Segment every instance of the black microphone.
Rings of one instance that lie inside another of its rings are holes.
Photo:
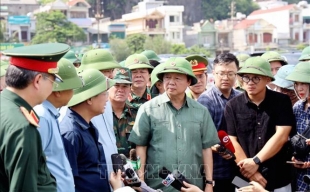
[[[172,171],[174,172],[169,171],[166,167],[163,167],[159,172],[159,176],[163,179],[162,184],[163,184],[167,187],[171,185],[171,186],[180,191],[182,187],[187,188],[183,183],[183,181],[184,181],[190,184],[190,182],[177,170]]]
[[[227,147],[224,147],[224,146],[220,144],[220,145],[216,147],[217,152],[221,155],[225,155],[228,154],[233,157],[230,159],[235,160],[236,159],[235,155],[229,150],[225,148]]]
[[[140,187],[141,186],[141,182],[138,176],[134,170],[134,169],[129,161],[128,163],[127,160],[127,159],[125,155],[121,154],[120,155],[122,159],[123,165],[123,166],[125,170],[126,177],[124,178],[125,182],[128,186]]]

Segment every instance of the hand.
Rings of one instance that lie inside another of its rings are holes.
[[[266,187],[267,182],[265,178],[260,174],[262,173],[256,172],[253,176],[249,178],[251,182],[252,181],[256,181],[257,182],[264,187]]]
[[[310,139],[306,139],[306,144],[309,145],[310,145]]]
[[[202,192],[202,190],[197,187],[197,186],[189,184],[184,181],[183,182],[183,183],[187,188],[182,187],[181,190],[181,192]]]
[[[227,160],[232,159],[230,158],[234,157],[229,154],[226,154],[220,153],[217,151],[217,147],[221,146],[218,144],[216,144],[211,147],[212,151],[212,152],[217,153],[222,157]]]
[[[267,192],[260,184],[254,181],[250,182],[251,185],[244,187],[243,187],[239,189],[238,190],[238,191],[247,192]]]
[[[304,164],[293,164],[294,167],[302,169],[306,169],[310,167],[310,162],[303,162],[299,161],[296,159],[294,158],[296,157],[292,157],[292,161],[295,162],[300,162]]]
[[[244,177],[245,176],[246,178],[250,178],[256,171],[257,173],[257,171],[259,167],[259,165],[258,165],[254,162],[252,158],[246,158],[248,159],[244,159],[238,162],[240,163],[236,164],[240,167],[240,171]]]
[[[111,172],[110,177],[110,183],[114,191],[115,190],[116,190],[122,187],[121,171],[122,170],[118,170],[116,175],[114,171]]]

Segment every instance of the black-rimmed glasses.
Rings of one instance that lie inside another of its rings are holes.
[[[254,84],[258,84],[260,82],[261,78],[262,77],[255,76],[251,78],[248,76],[241,76],[242,81],[246,83],[249,83],[251,80]]]

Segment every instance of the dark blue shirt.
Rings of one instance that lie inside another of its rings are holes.
[[[222,93],[216,86],[212,86],[212,87],[203,93],[201,95],[198,99],[197,101],[203,105],[208,108],[209,112],[218,131],[219,130],[224,112],[225,107],[227,102],[231,99],[240,94],[242,92],[232,89],[230,96],[227,99]],[[231,179],[235,174],[235,162],[232,160],[227,160],[223,158],[218,154],[217,153],[213,153],[213,179]]]
[[[92,123],[88,124],[79,114],[71,110],[69,114],[71,116],[73,125],[69,127],[65,124],[60,123],[60,128],[64,140],[64,144],[72,170],[74,178],[76,191],[79,192],[97,192],[99,191],[110,192],[110,188],[108,180],[107,168],[105,156],[104,151],[102,145],[98,141],[98,130],[94,127]]]

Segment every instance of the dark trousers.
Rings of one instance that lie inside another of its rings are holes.
[[[232,183],[232,179],[224,179],[222,180],[215,180],[215,185],[213,189],[213,192],[235,192],[235,187]]]

